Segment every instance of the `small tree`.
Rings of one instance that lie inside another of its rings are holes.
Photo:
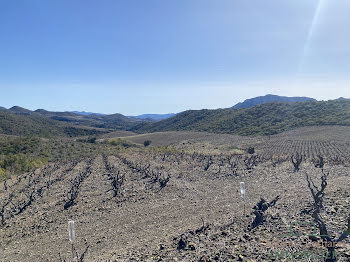
[[[146,147],[150,145],[151,143],[151,141],[150,140],[146,140],[145,142],[144,140],[144,146]]]

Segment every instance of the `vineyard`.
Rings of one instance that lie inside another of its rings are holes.
[[[318,217],[326,225],[328,238],[339,239],[346,228],[350,209],[349,170],[350,157],[348,130],[340,130],[338,137],[327,139],[328,129],[322,131],[324,136],[308,136],[310,130],[302,130],[295,134],[291,133],[267,137],[241,139],[237,136],[217,135],[194,136],[174,142],[170,145],[150,148],[133,147],[128,149],[69,161],[54,162],[33,171],[9,178],[0,185],[0,242],[1,261],[72,261],[72,248],[68,239],[67,222],[74,219],[76,226],[76,239],[73,252],[77,261],[270,261],[271,251],[267,244],[280,240],[296,241],[304,244],[322,239],[320,235],[313,239],[304,234],[298,237],[289,235],[291,222],[300,221],[313,221]],[[348,238],[344,238],[336,251],[339,257],[336,261],[350,261],[350,243]],[[246,182],[247,200],[242,199],[239,190],[240,182]],[[288,248],[288,253],[304,249],[301,245]],[[327,251],[326,247],[316,247],[316,251]],[[227,144],[234,145],[235,150],[228,149]],[[254,148],[254,152],[247,153],[248,147]],[[280,261],[294,261],[290,257]],[[309,261],[324,261],[316,258]]]

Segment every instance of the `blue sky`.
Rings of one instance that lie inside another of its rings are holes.
[[[0,105],[7,107],[17,105],[32,109],[42,108],[59,111],[72,110],[81,110],[108,113],[134,114],[179,112],[187,109],[218,108],[229,107],[244,99],[269,93],[292,96],[310,96],[319,99],[333,99],[341,96],[350,97],[349,79],[350,57],[350,15],[350,0],[197,0],[59,0],[0,0]]]

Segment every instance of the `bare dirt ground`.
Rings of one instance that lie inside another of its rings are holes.
[[[196,142],[209,142],[215,144],[221,144],[229,142],[229,143],[246,142],[259,141],[255,138],[245,137],[234,135],[222,134],[218,134],[203,132],[181,131],[170,131],[166,132],[161,132],[141,134],[137,134],[126,136],[122,136],[114,135],[113,137],[117,137],[122,138],[134,143],[142,145],[145,140],[152,140],[151,146],[167,146],[176,144],[181,143],[185,143],[189,141],[193,143]],[[111,135],[107,137],[112,138]]]
[[[12,178],[0,186],[0,261],[72,261],[72,248],[68,238],[68,220],[75,220],[76,236],[74,247],[81,261],[325,261],[324,257],[314,255],[328,250],[324,247],[310,246],[321,241],[319,226],[315,221],[315,201],[310,190],[315,185],[314,192],[320,192],[323,202],[318,214],[326,225],[330,239],[337,239],[347,230],[350,205],[349,155],[346,146],[349,141],[350,128],[327,127],[322,129],[302,129],[268,138],[251,138],[226,135],[200,134],[173,134],[172,149],[132,149],[113,155],[101,155],[97,157],[64,163],[52,163],[41,169]],[[336,249],[337,261],[350,261],[350,238],[344,238]],[[297,161],[299,154],[303,158],[297,173],[291,161],[292,155]],[[245,205],[240,193],[240,182],[245,182],[247,194]],[[249,145],[256,148],[256,154],[248,154],[244,151]],[[324,156],[324,168],[320,167],[318,155]],[[323,194],[321,179],[323,175],[327,182]],[[161,140],[172,139],[170,135],[161,134]],[[307,252],[315,257],[300,257]],[[216,152],[210,155],[210,148]],[[332,154],[339,154],[337,160]],[[232,149],[242,150],[234,153]],[[276,242],[281,245],[272,247]]]

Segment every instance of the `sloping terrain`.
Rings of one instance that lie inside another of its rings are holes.
[[[40,109],[33,111],[16,106],[9,109],[0,110],[0,133],[25,136],[26,135],[55,136],[73,136],[96,135],[106,133],[115,130],[126,130],[131,128],[135,125],[140,123],[140,121],[126,117],[120,114],[105,115],[95,114],[83,115],[71,112],[53,112],[42,109]]]
[[[134,116],[128,116],[129,118],[142,120],[149,121],[158,121],[166,119],[172,117],[176,115],[175,113],[171,113],[167,114],[145,114]]]
[[[10,113],[6,111],[0,111],[0,133],[10,135],[26,136],[33,135],[48,137],[51,136],[73,136],[94,135],[108,132],[106,130],[95,128],[80,126],[73,125],[68,123],[64,123],[38,115],[27,115]]]
[[[268,159],[279,158],[285,158],[293,154],[299,154],[309,159],[315,159],[320,155],[332,162],[343,162],[350,157],[350,127],[346,126],[313,126],[309,127],[298,128],[275,135],[267,136],[258,136],[252,137],[227,134],[219,134],[202,132],[184,131],[174,131],[127,135],[123,133],[114,133],[103,135],[102,138],[113,138],[118,137],[136,144],[142,145],[147,140],[151,141],[150,147],[164,146],[168,146],[177,150],[189,153],[198,152],[206,154],[242,154],[246,153],[249,147],[253,147],[255,152]]]
[[[119,137],[134,143],[142,145],[147,140],[151,141],[151,146],[166,146],[181,143],[179,144],[198,142],[213,142],[218,140],[224,143],[241,143],[250,141],[256,141],[257,139],[252,138],[248,137],[244,137],[235,135],[228,135],[218,134],[203,132],[179,131],[168,131],[166,132],[160,132],[140,134],[135,134],[128,136],[121,136],[117,132],[115,136],[109,136],[109,134],[104,135],[101,137]]]
[[[84,261],[117,261],[121,258],[131,261],[157,261],[161,259],[167,261],[204,261],[237,261],[247,258],[259,261],[269,261],[269,250],[265,244],[274,241],[284,234],[288,234],[290,225],[294,220],[307,221],[312,219],[302,211],[309,209],[312,202],[304,176],[309,173],[316,180],[320,171],[307,165],[296,175],[288,164],[275,168],[268,166],[257,167],[246,174],[233,175],[223,170],[218,174],[216,164],[205,171],[198,160],[192,159],[197,164],[174,163],[168,160],[163,164],[157,162],[162,160],[152,161],[152,167],[143,171],[143,165],[138,172],[114,157],[108,157],[108,162],[113,170],[105,168],[102,157],[94,159],[60,166],[50,166],[36,174],[25,175],[8,183],[6,192],[2,187],[1,197],[6,205],[3,214],[5,225],[1,232],[1,239],[5,240],[1,246],[3,261],[58,261],[60,256],[70,260],[71,252],[67,234],[67,221],[74,219],[76,226],[76,239],[75,248],[80,255],[89,247]],[[336,236],[346,227],[346,212],[349,207],[348,178],[342,173],[350,170],[339,167],[328,168],[332,173],[327,194],[327,207],[330,211],[327,218]],[[264,224],[250,230],[254,217],[250,210],[263,196],[268,202],[278,196],[282,198],[266,214]],[[153,182],[153,175],[146,177],[147,173],[163,168],[172,175],[170,181],[162,189],[159,182]],[[126,178],[119,194],[115,198],[110,176],[116,176],[119,170]],[[248,194],[247,207],[247,217],[243,216],[243,203],[238,192],[239,184],[242,180],[246,182]],[[73,204],[65,209],[73,181],[81,181]],[[135,155],[131,157],[150,161],[148,157]],[[341,249],[342,257],[346,256],[346,250]],[[294,239],[285,237],[285,241]],[[306,238],[300,238],[303,243]]]
[[[271,135],[306,126],[320,126],[331,125],[350,126],[350,100],[337,99],[328,101],[313,101],[286,103],[280,102],[268,103],[248,108],[238,109],[234,108],[210,110],[188,110],[166,119],[158,121],[146,121],[128,117],[121,114],[113,114],[109,115],[93,114],[84,115],[71,112],[52,112],[41,109],[31,111],[17,106],[0,112],[0,133],[15,135],[37,135],[46,136],[60,135],[77,136],[98,134],[115,131],[127,131],[139,133],[149,133],[169,131],[190,131],[242,135],[246,136]]]
[[[143,132],[178,131],[198,131],[233,134],[244,135],[269,135],[279,133],[299,127],[310,126],[337,125],[350,126],[350,101],[346,100],[309,102],[287,103],[270,103],[244,109],[190,110],[179,114],[174,117],[154,123],[143,123],[134,127],[134,131]]]
[[[277,158],[280,145],[275,146],[274,139],[279,140],[277,135],[263,142],[266,146],[259,149],[256,154],[215,154],[187,153],[183,151],[152,150],[135,148],[108,155],[103,154],[74,161],[52,163],[34,172],[12,177],[0,186],[0,215],[2,226],[0,232],[2,261],[70,261],[72,257],[72,248],[68,240],[67,222],[74,219],[76,227],[76,240],[73,247],[83,261],[271,261],[271,255],[284,253],[290,257],[278,259],[282,261],[301,261],[290,256],[294,251],[328,251],[323,247],[311,247],[321,239],[320,232],[315,231],[315,236],[307,236],[312,228],[293,228],[298,235],[291,235],[290,227],[296,223],[313,223],[314,200],[310,188],[314,184],[320,191],[322,174],[328,174],[323,199],[322,218],[327,226],[329,238],[338,239],[346,229],[350,206],[349,165],[349,155],[345,154],[342,162],[336,163],[326,160],[322,171],[319,164],[314,162],[320,159],[303,158],[297,173],[290,159],[296,152],[291,150],[285,158]],[[349,261],[350,239],[343,239],[336,250],[339,257],[337,261]],[[291,141],[297,141],[297,131],[306,142],[316,138],[309,135],[310,129],[300,129],[289,135]],[[245,204],[240,195],[239,186],[242,181],[246,183],[247,197]],[[297,243],[294,247],[270,247],[272,243]],[[340,140],[346,137],[347,129],[340,132],[334,127],[332,140],[338,132]],[[197,137],[196,147],[207,141],[210,137]],[[224,136],[221,140],[217,134],[212,144],[224,142],[230,136]],[[271,157],[267,149],[275,147],[277,154]],[[318,132],[320,136],[332,131],[329,127]],[[315,257],[308,261],[325,261]],[[300,148],[306,154],[311,148]],[[319,151],[327,155],[327,147]],[[282,136],[285,142],[288,136],[285,132]]]

